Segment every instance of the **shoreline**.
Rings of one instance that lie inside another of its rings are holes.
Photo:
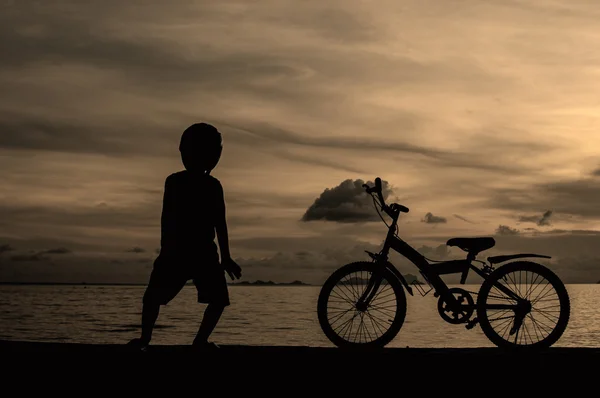
[[[540,350],[511,350],[494,347],[390,347],[371,349],[362,349],[340,348],[332,346],[284,345],[265,345],[219,344],[220,349],[206,352],[213,352],[223,354],[263,354],[267,353],[284,356],[309,354],[310,355],[343,355],[347,354],[356,355],[440,355],[469,356],[520,357],[531,356],[542,357],[591,356],[595,359],[600,358],[600,347],[552,347]],[[61,342],[13,339],[0,339],[0,352],[29,353],[113,353],[139,354],[125,344],[120,344]],[[173,345],[158,344],[151,346],[149,351],[143,354],[184,354],[192,351],[190,345],[173,344]]]

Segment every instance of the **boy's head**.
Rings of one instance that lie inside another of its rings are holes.
[[[200,172],[209,174],[216,166],[220,159],[222,151],[222,140],[221,133],[212,125],[205,123],[195,123],[187,128],[182,135],[179,148],[184,166],[187,170]]]

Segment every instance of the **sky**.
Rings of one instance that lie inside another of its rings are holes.
[[[600,279],[600,46],[600,6],[594,1],[508,0],[496,3],[473,0],[290,1],[286,0],[131,2],[108,0],[38,2],[3,0],[0,4],[0,184],[0,281],[89,282],[146,282],[159,246],[161,202],[165,177],[183,168],[177,151],[181,134],[188,125],[201,121],[214,124],[223,134],[224,153],[213,174],[224,186],[232,256],[243,266],[244,280],[302,281],[319,284],[336,268],[350,261],[369,260],[363,250],[379,250],[387,230],[360,186],[379,177],[385,182],[387,198],[411,209],[399,219],[400,236],[427,257],[438,260],[464,257],[464,252],[444,245],[452,237],[493,236],[497,246],[479,255],[481,260],[490,255],[526,252],[553,256],[544,262],[567,283],[594,283]],[[403,272],[416,274],[416,269],[395,253],[390,260]]]

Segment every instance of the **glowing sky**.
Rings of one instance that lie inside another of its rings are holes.
[[[221,1],[123,2],[114,0],[33,2],[4,0],[0,5],[0,183],[0,281],[146,281],[159,241],[159,220],[164,178],[182,167],[177,150],[180,133],[197,120],[212,123],[224,133],[224,154],[213,174],[222,181],[226,196],[232,253],[245,268],[245,279],[322,281],[332,269],[348,261],[367,259],[362,249],[377,249],[386,232],[373,209],[361,207],[354,181],[381,177],[392,189],[390,196],[411,209],[400,221],[401,236],[425,254],[436,259],[462,254],[437,247],[453,236],[495,236],[498,245],[488,253],[536,252],[554,256],[548,264],[568,282],[595,282],[600,279],[600,78],[600,6],[594,1],[553,1],[401,0],[363,1]],[[326,189],[319,209],[310,207]],[[393,256],[403,272],[415,272]]]

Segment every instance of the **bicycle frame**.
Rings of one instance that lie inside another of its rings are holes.
[[[452,307],[461,305],[456,300],[446,283],[442,279],[440,275],[461,273],[461,284],[465,283],[470,270],[472,270],[485,280],[488,276],[485,272],[472,264],[476,257],[469,252],[466,259],[445,261],[436,263],[429,263],[424,256],[402,239],[396,236],[395,232],[400,211],[392,212],[392,223],[389,227],[382,250],[375,256],[374,271],[365,291],[359,301],[363,306],[368,305],[375,295],[381,283],[381,273],[376,270],[388,269],[400,279],[411,295],[412,293],[402,275],[388,259],[390,249],[395,251],[409,260],[416,266],[429,285],[435,290],[435,294],[440,296]],[[516,294],[497,282],[494,286],[519,302],[523,301]],[[519,305],[511,304],[490,304],[485,308],[492,309],[516,309]]]

